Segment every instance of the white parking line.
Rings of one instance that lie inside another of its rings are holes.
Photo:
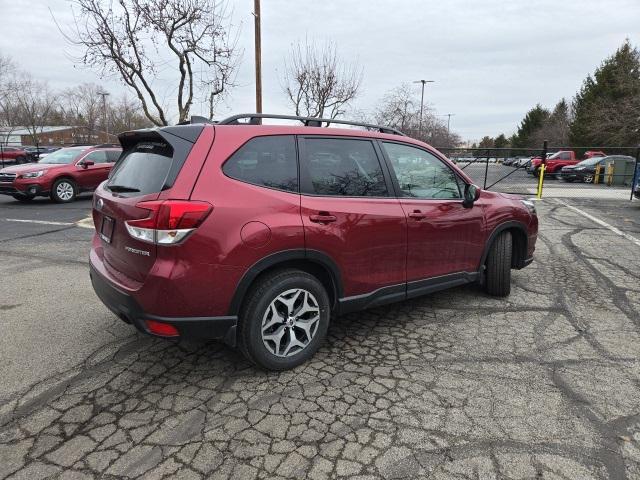
[[[578,208],[568,204],[563,201],[555,199],[557,202],[571,209],[579,214],[600,225],[615,233],[620,236],[629,240],[638,246],[640,246],[640,239],[628,234],[588,213]]]
[[[64,222],[47,221],[37,220],[17,219],[9,218],[5,218],[2,220],[12,222],[29,223],[47,225],[70,226],[74,225],[74,223]]]

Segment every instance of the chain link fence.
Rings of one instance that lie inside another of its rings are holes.
[[[481,187],[487,190],[545,198],[580,198],[631,199],[639,180],[640,147],[550,147],[545,144],[538,149],[488,148],[444,148],[438,149],[455,163]]]

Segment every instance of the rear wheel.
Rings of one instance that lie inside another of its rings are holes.
[[[310,274],[297,270],[288,269],[274,272],[259,280],[249,293],[240,315],[238,327],[238,338],[239,348],[250,361],[263,368],[271,370],[284,370],[293,368],[311,358],[318,349],[326,335],[330,316],[330,304],[328,294],[320,282]]]
[[[511,279],[512,241],[512,236],[510,232],[505,231],[496,238],[490,248],[486,263],[486,269],[485,290],[491,295],[501,297],[510,295]]]
[[[594,175],[588,174],[586,175],[585,175],[583,179],[585,183],[593,183],[594,177]]]
[[[73,181],[63,178],[55,181],[52,187],[51,193],[51,197],[55,202],[60,203],[67,203],[72,201],[76,198],[77,191],[76,187]]]
[[[15,162],[16,160],[16,164],[21,164],[26,163],[26,158],[23,156],[17,156]]]

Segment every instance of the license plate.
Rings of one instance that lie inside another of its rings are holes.
[[[102,222],[100,232],[100,236],[105,242],[110,243],[112,238],[115,223],[113,218],[104,215]]]

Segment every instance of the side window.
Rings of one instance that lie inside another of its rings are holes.
[[[398,181],[402,196],[427,199],[458,199],[462,197],[458,180],[454,172],[438,158],[424,150],[406,145],[388,142],[382,142],[390,160]]]
[[[225,163],[223,167],[224,174],[234,179],[253,184],[293,192],[298,192],[298,171],[296,157],[295,138],[289,134],[279,136],[267,136],[253,138],[233,154]]]
[[[560,160],[570,160],[571,158],[571,156],[569,152],[562,152],[560,155]]]
[[[107,158],[107,162],[112,163],[116,162],[120,156],[121,152],[122,151],[116,150],[110,150],[106,151]]]
[[[108,162],[106,152],[103,150],[98,150],[90,153],[83,159],[86,160],[90,160],[94,162],[96,164],[104,163]]]
[[[389,196],[381,165],[372,142],[367,140],[324,138],[306,138],[304,142],[305,148],[305,156],[302,160],[309,178],[309,183],[305,187],[305,193],[330,196]]]

